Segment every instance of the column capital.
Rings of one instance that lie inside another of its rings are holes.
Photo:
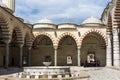
[[[54,46],[54,49],[57,49],[58,47],[59,46]]]
[[[30,51],[32,47],[30,46],[27,47]]]
[[[80,49],[81,47],[82,46],[77,46],[77,49]]]
[[[118,32],[119,33],[120,32],[120,28],[116,27],[117,28],[113,28],[113,33]]]
[[[18,44],[19,47],[23,47],[24,44]]]
[[[3,41],[5,44],[9,44],[10,42],[10,40],[3,40]]]

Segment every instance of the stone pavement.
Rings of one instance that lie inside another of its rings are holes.
[[[82,72],[85,73],[86,73],[90,75],[90,78],[86,79],[79,79],[82,80],[120,80],[120,70],[116,69],[108,68],[103,67],[105,68],[87,68],[83,70],[81,70],[81,74]]]
[[[90,78],[80,79],[74,79],[77,80],[120,80],[120,68],[116,68],[110,67],[112,68],[102,67],[95,67],[91,68],[93,67],[87,68],[73,67],[72,66],[72,70],[74,74],[76,73],[89,74]],[[4,71],[0,71],[0,73],[2,72]],[[13,70],[15,71],[18,69]],[[11,71],[11,69],[8,70]]]

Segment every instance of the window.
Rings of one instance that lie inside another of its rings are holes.
[[[50,39],[46,39],[46,45],[50,45],[51,43]]]

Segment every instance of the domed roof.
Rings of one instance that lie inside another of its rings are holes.
[[[7,5],[6,5],[2,2],[0,2],[0,6],[6,8],[8,8]]]
[[[35,23],[33,27],[35,28],[33,29],[39,29],[37,28],[42,29],[55,29],[56,27],[55,23],[54,25],[52,21],[46,18],[45,18],[40,20],[36,23]],[[43,24],[42,25],[42,23],[43,23]]]
[[[92,17],[91,17],[87,19],[81,24],[93,24],[91,23],[96,24],[102,24],[102,21],[96,18]]]
[[[50,20],[46,18],[40,20],[36,23],[48,23],[52,24],[54,23]]]

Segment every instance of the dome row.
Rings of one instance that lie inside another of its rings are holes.
[[[56,29],[56,25],[50,20],[45,18],[40,20],[36,23],[35,23],[33,27],[35,28],[33,29],[43,29],[41,28],[46,29]],[[83,22],[81,25],[90,26],[92,23],[92,27],[94,24],[95,26],[98,25],[96,26],[104,24],[102,22],[102,21],[96,18],[92,17],[89,18],[84,21]],[[72,24],[68,23],[70,24],[67,23],[65,24],[60,24],[58,27],[58,29],[66,29],[64,28],[69,29],[69,28],[72,29],[76,28],[76,25],[74,24]]]

